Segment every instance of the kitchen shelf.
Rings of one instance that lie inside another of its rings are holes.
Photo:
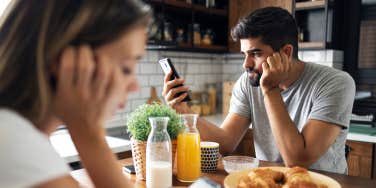
[[[223,45],[195,45],[194,47],[198,49],[205,49],[209,50],[222,51],[227,51],[228,47]]]
[[[192,48],[192,44],[190,43],[181,43],[177,45],[179,49],[180,48]]]
[[[150,3],[154,9],[155,17],[155,29],[156,31],[154,35],[149,38],[147,49],[154,50],[190,51],[191,52],[211,52],[215,53],[220,52],[225,52],[229,49],[227,45],[228,29],[223,29],[223,23],[228,23],[228,1],[224,1],[215,5],[217,6],[215,7],[208,8],[202,5],[192,3],[186,3],[186,1],[168,0],[145,0]],[[194,45],[193,42],[196,35],[194,35],[195,29],[201,34],[201,39],[203,39],[204,35],[211,37],[213,45]],[[180,38],[184,43],[177,43],[178,29],[180,30]],[[173,41],[169,41],[171,37]]]
[[[146,49],[151,50],[163,50],[182,51],[196,51],[215,52],[224,52],[228,50],[228,47],[224,45],[193,45],[189,43],[182,43],[178,44],[173,42],[169,43],[164,42],[160,43],[155,43],[149,42],[147,45]]]
[[[325,48],[325,43],[323,42],[299,42],[298,47],[299,45],[299,49],[321,49]]]
[[[154,3],[164,4],[173,7],[178,8],[182,8],[191,10],[207,14],[210,14],[222,16],[226,16],[228,15],[228,11],[226,9],[212,8],[208,8],[204,6],[187,3],[183,1],[169,0],[165,0],[161,1],[150,1]]]
[[[164,4],[180,8],[186,8],[190,9],[192,8],[192,4],[187,3],[183,1],[169,0],[163,0],[162,3],[164,3]]]
[[[295,7],[296,11],[303,10],[314,9],[325,8],[325,0],[318,0],[316,1],[299,2],[297,2]]]
[[[228,11],[224,9],[211,8],[207,8],[203,6],[197,5],[193,5],[193,10],[196,11],[202,12],[205,13],[213,14],[222,16],[226,16],[228,15]]]

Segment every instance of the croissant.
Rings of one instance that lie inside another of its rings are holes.
[[[283,187],[281,188],[326,188],[327,186],[319,184],[316,184],[312,179],[308,172],[305,168],[297,167],[292,167],[294,168],[290,168],[285,174],[286,181]]]
[[[284,173],[270,169],[258,169],[248,172],[247,176],[241,177],[238,184],[237,188],[327,188],[327,186],[315,183],[305,168],[297,167],[293,167]]]
[[[280,182],[282,182],[284,178],[284,174],[282,172],[276,171],[269,169],[256,169],[256,170],[249,172],[248,176],[242,178],[238,184],[238,188],[280,188],[281,186]]]

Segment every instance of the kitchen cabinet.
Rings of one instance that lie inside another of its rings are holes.
[[[230,1],[229,10],[229,29],[233,28],[241,17],[244,17],[254,10],[269,6],[276,6],[284,8],[294,15],[299,29],[299,36],[300,40],[299,45],[299,49],[343,49],[344,43],[344,24],[345,20],[344,15],[344,1],[340,0],[318,0],[314,1],[310,0],[252,0],[247,1],[239,0]],[[239,52],[239,42],[233,42],[230,34],[229,37],[229,52]]]
[[[376,164],[375,147],[376,143],[361,142],[357,141],[347,140],[346,144],[348,145],[350,149],[347,160],[348,164],[348,174],[352,176],[358,176],[368,178],[376,179]]]
[[[276,6],[284,8],[290,12],[292,12],[293,8],[293,0],[231,0],[229,3],[229,28],[230,30],[238,23],[239,19],[247,15],[253,11],[259,8],[261,8],[269,6]],[[240,46],[239,42],[234,42],[231,37],[231,34],[229,34],[228,41],[229,51],[232,52],[239,52],[240,50]]]
[[[351,31],[356,34],[356,37],[350,38],[348,36],[346,41],[348,44],[345,53],[346,71],[350,72],[353,77],[354,77],[358,87],[362,90],[376,92],[376,47],[375,49],[376,43],[376,1],[362,1],[362,4],[358,0],[353,2],[358,2],[357,6],[353,6],[351,10],[357,14],[352,13],[350,18],[351,18],[358,22],[350,27]],[[375,108],[372,109],[375,111]]]
[[[154,13],[154,24],[151,26],[152,34],[149,38],[147,48],[150,50],[166,50],[208,52],[228,52],[228,47],[227,41],[228,31],[227,25],[228,21],[228,0],[217,0],[213,1],[197,0],[190,1],[182,0],[143,0],[152,6]]]
[[[299,49],[336,49],[343,50],[344,41],[343,43],[344,36],[344,32],[341,31],[344,29],[344,1],[340,0],[318,0],[314,1],[308,0],[301,0],[296,2],[294,12],[295,17],[299,30]]]
[[[376,179],[376,143],[358,141],[348,140],[347,139],[346,144],[350,150],[347,158],[348,168],[348,175],[362,177],[372,179]],[[255,157],[255,153],[253,137],[253,133],[252,129],[248,129],[236,149],[232,154],[235,155],[245,155]]]

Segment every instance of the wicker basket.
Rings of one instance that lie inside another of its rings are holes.
[[[133,163],[135,167],[136,174],[136,178],[141,180],[145,180],[146,178],[146,150],[147,142],[145,141],[139,141],[132,138],[131,139],[131,145],[132,153]]]
[[[141,141],[131,138],[131,145],[132,153],[133,163],[135,167],[136,173],[136,178],[140,180],[146,180],[146,150],[147,142],[145,141]],[[175,164],[176,148],[177,144],[176,140],[174,140],[170,143],[172,143],[172,164],[176,165]]]

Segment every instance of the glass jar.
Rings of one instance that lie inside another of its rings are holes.
[[[179,44],[184,42],[184,30],[182,28],[178,28],[176,31],[176,42]]]
[[[194,23],[193,26],[193,44],[195,45],[199,45],[201,44],[201,40],[200,25],[198,23]]]
[[[167,126],[169,119],[168,117],[150,117],[149,119],[152,129],[148,137],[147,143],[146,154],[146,183],[148,188],[163,188],[172,186],[172,150],[171,141],[169,135],[167,131]]]
[[[172,24],[169,22],[164,22],[164,41],[169,42],[171,42],[173,39],[173,31]]]
[[[198,131],[196,127],[197,122],[198,114],[184,114],[180,116],[185,127],[185,129],[178,135],[177,142],[177,180],[184,182],[192,182],[198,179],[201,175],[201,157],[200,140],[200,136]]]

